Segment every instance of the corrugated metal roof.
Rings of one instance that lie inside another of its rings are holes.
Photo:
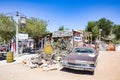
[[[52,35],[52,37],[64,37],[69,36],[73,36],[73,31],[71,30],[65,30],[63,31],[54,31]]]

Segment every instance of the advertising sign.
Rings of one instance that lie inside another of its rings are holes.
[[[69,36],[73,36],[73,34],[71,30],[67,30],[65,31],[54,31],[52,35],[52,37],[62,37]]]
[[[23,34],[19,33],[18,35],[18,39],[21,40],[28,39],[28,34]]]
[[[74,36],[74,41],[82,41],[82,37],[78,36]]]

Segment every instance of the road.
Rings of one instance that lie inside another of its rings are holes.
[[[40,68],[30,69],[29,67],[25,66],[22,64],[17,64],[5,65],[1,65],[0,68],[0,80],[120,80],[120,52],[112,51],[109,52],[105,51],[107,52],[100,51],[100,54],[98,58],[98,63],[96,68],[95,71],[94,75],[92,75],[88,72],[78,71],[68,69],[60,68],[59,70],[45,71],[44,71]]]

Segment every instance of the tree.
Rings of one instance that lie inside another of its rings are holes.
[[[48,32],[47,29],[47,21],[42,20],[37,18],[32,18],[34,17],[27,19],[26,22],[26,28],[24,28],[24,29],[20,27],[20,23],[19,26],[19,32],[22,33],[28,33],[29,35],[30,36],[35,38],[36,37],[43,37],[45,33],[46,34]],[[0,36],[3,40],[8,41],[12,39],[13,38],[15,38],[15,30],[16,30],[15,26],[15,22],[12,17],[9,17],[4,14],[1,14],[0,12]]]
[[[120,40],[120,25],[115,25],[113,28],[112,33],[115,34],[115,38],[116,40]]]
[[[59,27],[58,31],[63,31],[64,30],[64,26],[60,26],[62,27]]]
[[[24,28],[22,32],[24,33],[28,33],[31,37],[43,37],[44,35],[47,31],[47,21],[42,20],[37,18],[32,17],[32,18],[26,20],[26,28]]]
[[[91,20],[90,23],[89,21],[85,30],[87,32],[92,32],[92,39],[94,40],[98,37],[99,33],[98,27],[97,26],[97,22],[95,21],[92,22]]]
[[[92,30],[96,25],[96,21],[92,21],[88,22],[88,23],[86,27],[85,31],[90,32],[92,32]]]
[[[0,13],[0,38],[1,36],[2,40],[5,40],[7,42],[13,38],[14,36],[15,38],[15,25],[14,21],[12,17],[8,17],[4,14]]]
[[[109,20],[105,18],[103,18],[99,19],[99,21],[97,23],[98,28],[101,29],[102,29],[102,33],[101,36],[103,37],[107,37],[110,33],[112,29],[113,25],[114,26],[113,24],[114,23]]]
[[[97,40],[95,39],[98,38],[99,32],[99,30],[97,26],[95,26],[92,30],[92,35],[93,33],[92,38],[93,40]]]
[[[42,37],[50,31],[47,31],[47,21],[42,20],[37,18],[32,17],[26,20],[26,28],[22,29],[21,27],[20,29],[21,31],[19,32],[26,33],[31,37],[34,38],[34,39],[36,43],[36,47],[38,47],[39,46],[38,41],[39,43],[39,38]]]
[[[90,32],[92,32],[92,37],[94,41],[99,35],[99,30],[102,29],[102,33],[101,36],[106,38],[111,32],[112,29],[114,25],[112,24],[114,23],[109,20],[105,18],[102,18],[97,21],[93,21],[89,22],[88,23],[86,27],[85,31]]]

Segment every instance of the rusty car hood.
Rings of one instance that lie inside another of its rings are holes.
[[[63,60],[77,60],[90,61],[94,61],[95,63],[97,56],[96,54],[94,57],[92,57],[86,54],[70,54],[68,55],[64,57],[63,56]]]

